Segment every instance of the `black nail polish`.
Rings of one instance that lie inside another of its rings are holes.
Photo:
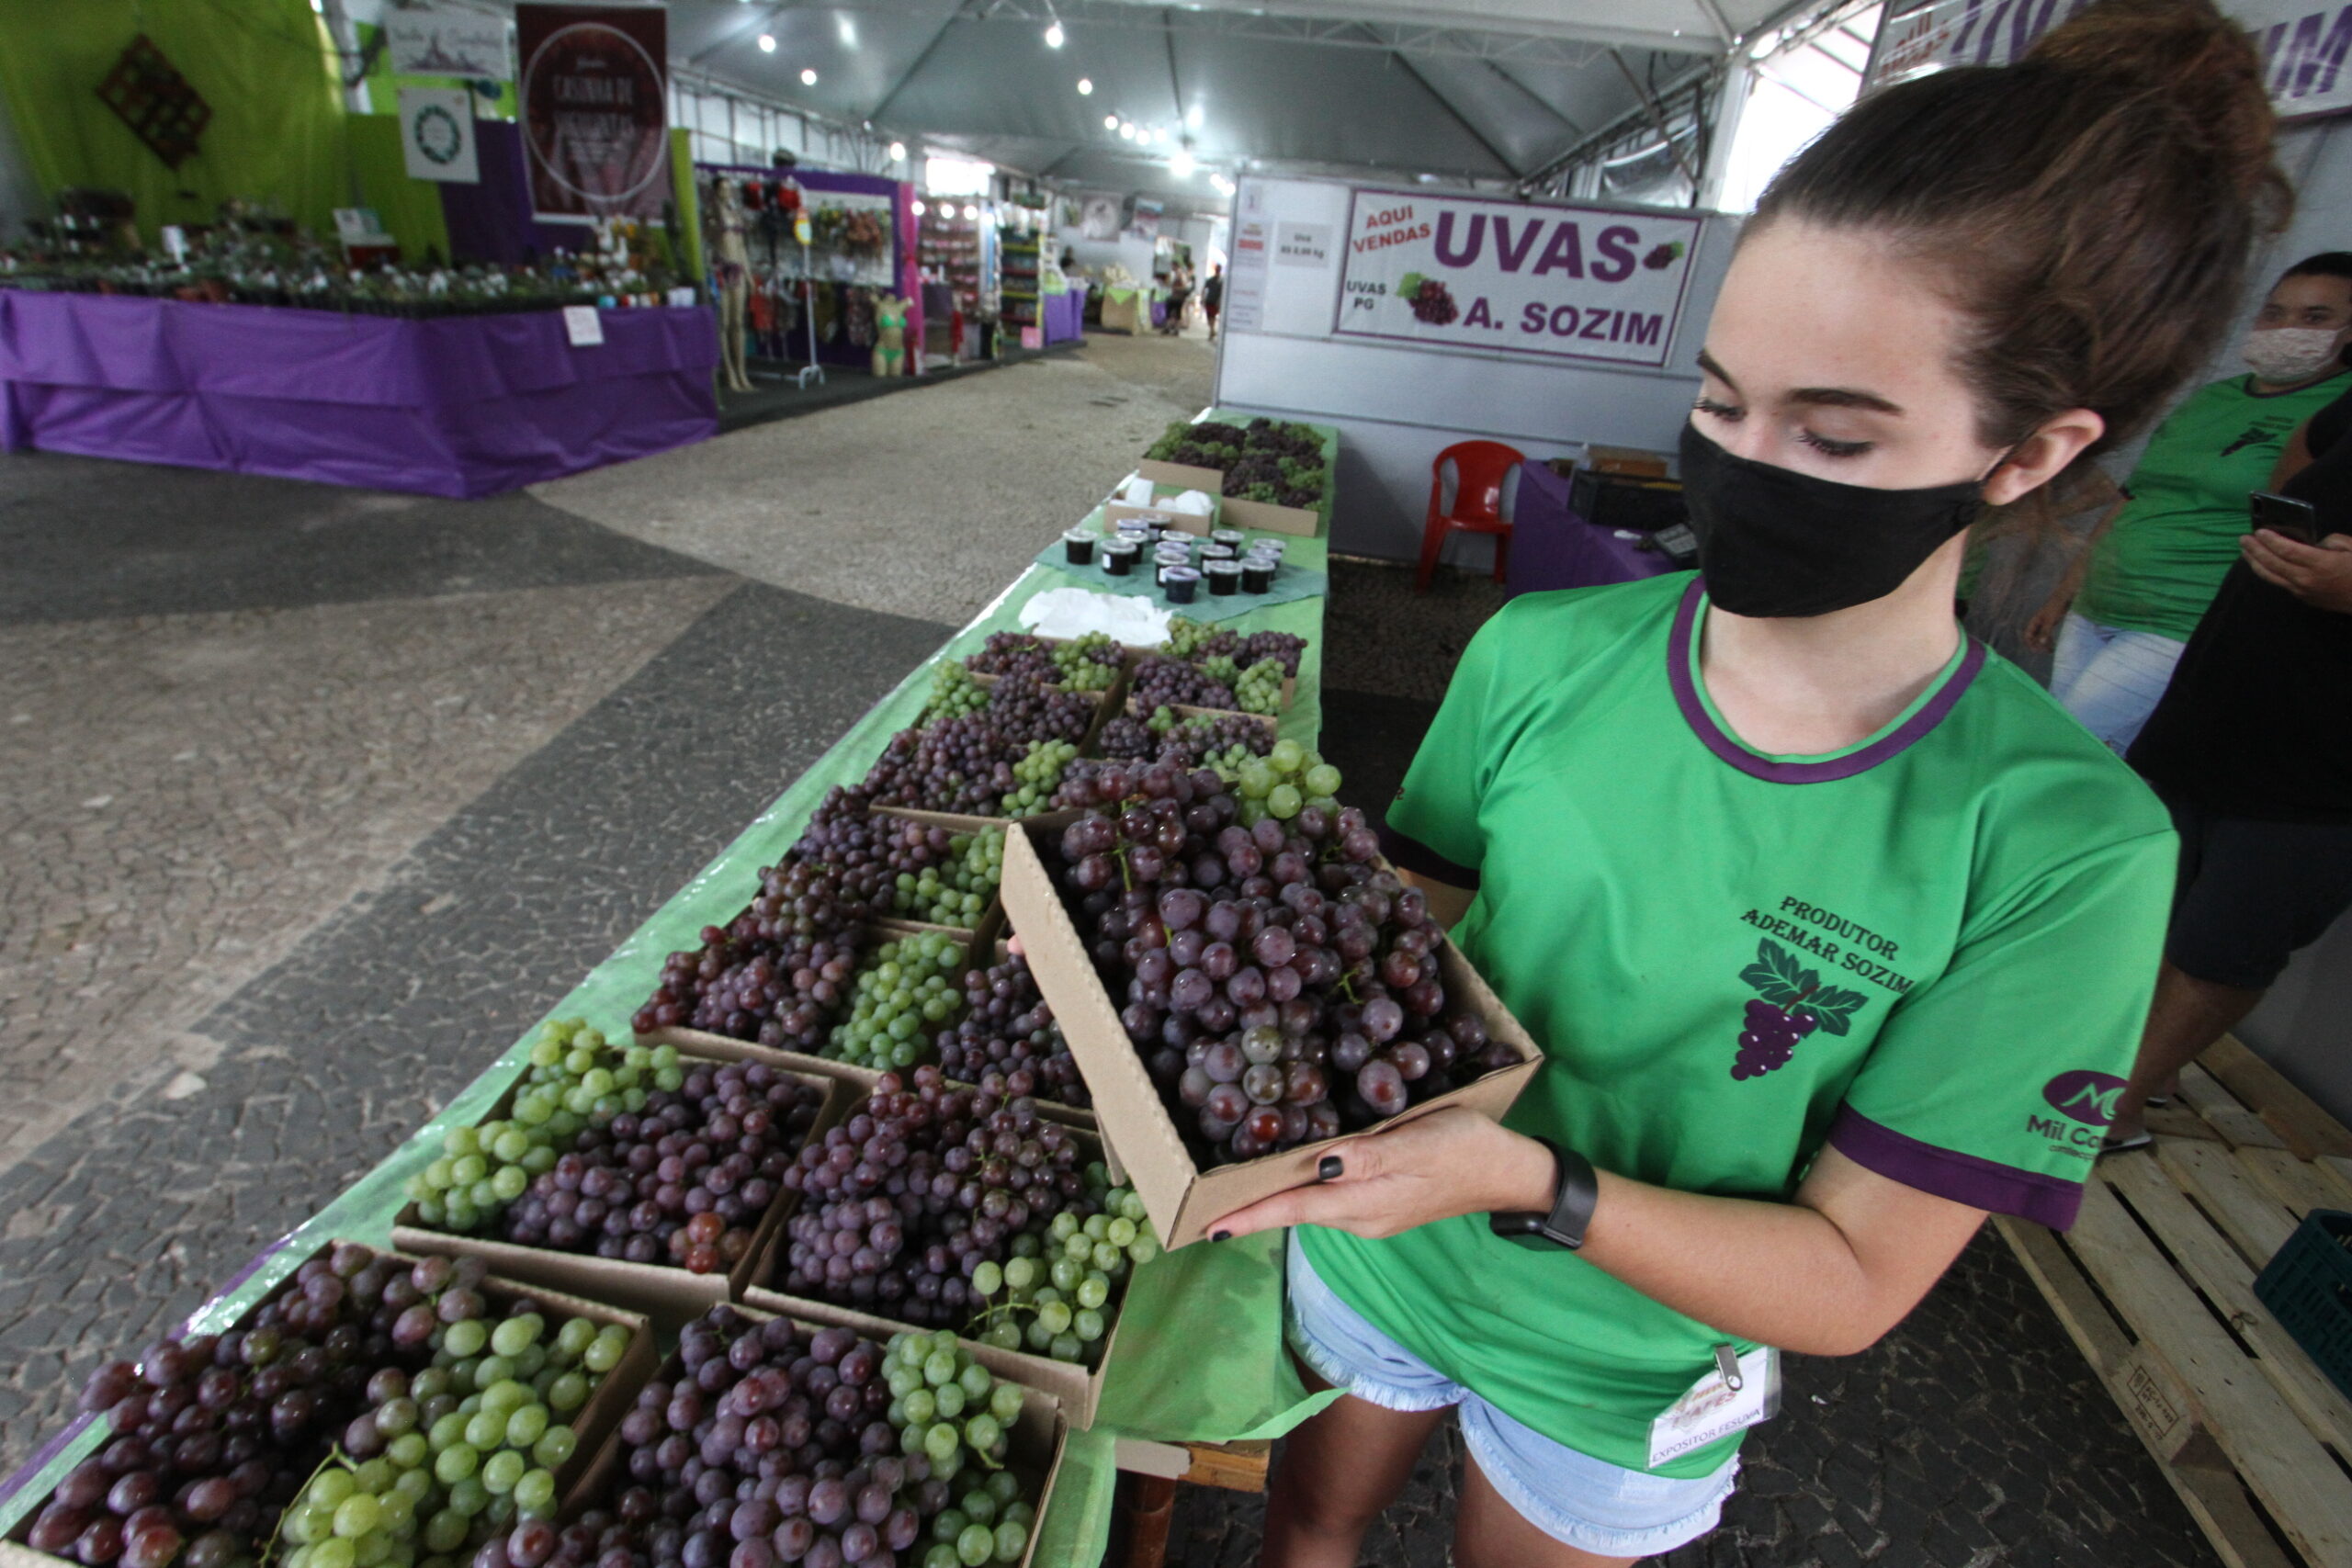
[[[1220,1242],[1231,1239],[1233,1233],[1228,1230],[1220,1229],[1212,1233],[1210,1239],[1215,1242]]]
[[[1326,1155],[1319,1159],[1317,1168],[1317,1180],[1326,1182],[1337,1179],[1343,1174],[1343,1165],[1341,1157],[1336,1155]]]

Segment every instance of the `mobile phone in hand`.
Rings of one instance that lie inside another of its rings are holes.
[[[2268,492],[2251,492],[2249,499],[2252,526],[2257,530],[2267,529],[2304,544],[2316,546],[2320,541],[2321,532],[2317,523],[2315,508],[2312,502]]]

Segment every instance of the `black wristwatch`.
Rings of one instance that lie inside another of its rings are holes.
[[[1594,1168],[1586,1157],[1539,1136],[1534,1140],[1552,1152],[1556,1174],[1552,1204],[1548,1213],[1497,1212],[1489,1215],[1490,1229],[1496,1235],[1528,1245],[1552,1245],[1573,1251],[1580,1248],[1597,1201],[1597,1179]]]

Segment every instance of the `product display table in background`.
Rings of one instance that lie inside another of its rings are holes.
[[[1044,294],[1039,300],[1039,317],[1043,331],[1042,342],[1046,344],[1083,339],[1083,321],[1087,293],[1084,284],[1074,283],[1061,295]]]
[[[713,374],[718,349],[713,313],[698,307],[599,310],[603,344],[573,347],[561,310],[545,310],[420,320],[117,296],[0,290],[0,452],[28,448],[463,498],[490,494],[700,441],[718,433]]]
[[[1282,1340],[1281,1232],[1166,1252],[1134,1276],[1118,1318],[1117,1339],[1094,1426],[1071,1434],[1050,1506],[1039,1521],[1035,1568],[1092,1568],[1110,1545],[1114,1481],[1124,1468],[1151,1489],[1135,1509],[1139,1538],[1155,1523],[1164,1540],[1168,1488],[1177,1479],[1253,1489],[1263,1483],[1264,1440],[1279,1435],[1337,1395],[1306,1393]],[[546,1014],[548,1018],[584,1017],[621,1039],[673,950],[696,946],[701,927],[732,919],[763,868],[781,861],[829,790],[861,781],[897,731],[916,721],[931,696],[934,667],[980,650],[990,633],[1021,629],[1020,611],[1042,591],[1085,585],[1069,572],[1033,563],[998,598],[874,707],[718,856]],[[328,1237],[387,1247],[407,1179],[441,1152],[445,1131],[481,1122],[526,1066],[530,1032],[379,1165],[238,1273],[189,1322],[203,1332],[232,1322]],[[1315,596],[1268,606],[1223,625],[1238,633],[1280,630],[1306,637],[1293,703],[1280,719],[1280,734],[1312,748],[1319,736],[1324,597]],[[56,1434],[0,1489],[0,1535],[5,1535],[102,1436],[85,1416]],[[1321,536],[1286,540],[1288,564],[1321,573],[1328,566],[1329,514]],[[1325,463],[1336,471],[1337,434],[1325,430]],[[1223,1452],[1193,1449],[1193,1444],[1235,1444]],[[1101,528],[1100,508],[1085,523]]]
[[[1530,460],[1519,466],[1520,479],[1514,503],[1506,581],[1509,594],[1636,581],[1677,570],[1668,557],[1640,547],[1640,536],[1593,525],[1577,511],[1571,501],[1571,482],[1541,462]]]

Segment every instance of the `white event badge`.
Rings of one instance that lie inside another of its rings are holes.
[[[598,308],[592,305],[565,306],[562,312],[571,346],[600,346],[605,341]]]
[[[1717,1364],[1652,1423],[1647,1467],[1654,1470],[1677,1458],[1777,1415],[1781,1382],[1776,1348],[1762,1346],[1735,1359],[1728,1345],[1716,1347]]]

